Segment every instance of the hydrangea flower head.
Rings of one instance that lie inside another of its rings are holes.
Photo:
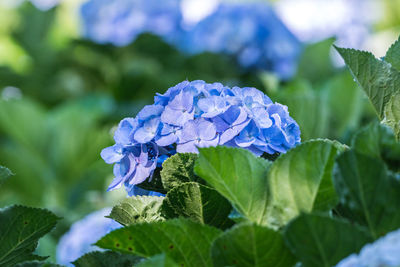
[[[206,147],[222,145],[245,148],[259,156],[265,153],[273,154],[285,152],[300,142],[300,130],[298,125],[289,115],[288,108],[278,103],[273,103],[271,99],[263,93],[255,88],[242,88],[236,87],[230,88],[219,83],[208,84],[203,81],[185,81],[167,90],[166,94],[157,94],[154,99],[155,104],[146,106],[139,112],[135,118],[127,118],[121,121],[115,133],[114,139],[116,144],[103,150],[100,154],[106,163],[114,164],[114,173],[115,177],[108,190],[119,188],[123,183],[129,195],[136,194],[137,190],[136,186],[152,176],[156,168],[161,166],[164,160],[177,152],[182,153],[189,152],[198,153],[198,147]]]
[[[118,46],[123,46],[132,42],[140,33],[149,32],[162,36],[169,40],[179,33],[181,20],[180,4],[180,0],[165,0],[161,1],[155,0],[90,0],[81,6],[81,15],[83,23],[84,32],[84,36],[98,43],[111,43]]]
[[[104,217],[110,214],[112,208],[107,208],[91,213],[79,221],[73,224],[68,232],[62,236],[57,247],[57,263],[68,266],[72,266],[71,262],[72,262],[85,254],[89,252],[102,249],[92,245],[103,236],[115,229],[122,227],[120,224],[110,219]]]
[[[297,39],[286,27],[281,21],[269,5],[262,3],[226,3],[220,5],[217,10],[197,24],[193,29],[188,31],[185,42],[185,50],[191,53],[197,53],[207,51],[219,53],[224,53],[236,55],[240,64],[245,67],[254,67],[266,69],[274,72],[282,78],[286,79],[292,76],[296,70],[296,63],[302,47]]]
[[[368,244],[363,247],[358,255],[353,254],[344,259],[335,266],[340,267],[382,267],[380,266],[391,267],[400,266],[400,228],[399,230],[394,231],[379,239],[372,244]]]

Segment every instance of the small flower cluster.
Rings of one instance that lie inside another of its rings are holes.
[[[120,224],[111,219],[104,217],[109,215],[111,211],[111,208],[107,208],[93,212],[71,226],[69,231],[61,237],[57,247],[57,263],[67,266],[74,266],[70,263],[87,253],[92,251],[101,250],[101,249],[93,245],[97,241],[103,236],[115,229],[122,227]]]
[[[383,266],[390,267],[400,266],[400,229],[390,233],[371,244],[368,244],[363,247],[361,251],[358,255],[353,254],[339,262],[338,267],[379,267]]]
[[[150,32],[166,38],[172,38],[173,35],[179,34],[181,21],[180,0],[164,0],[160,1],[156,0],[115,0],[111,1],[107,0],[90,0],[81,6],[81,16],[83,20],[83,33],[85,37],[99,43],[111,43],[118,46],[126,45],[132,42],[141,33]]]
[[[296,122],[290,117],[286,106],[273,102],[265,94],[254,88],[227,87],[219,83],[208,84],[203,81],[185,81],[167,90],[165,94],[155,96],[155,103],[144,107],[135,118],[127,118],[121,121],[115,133],[115,145],[104,149],[101,154],[102,158],[109,164],[114,164],[114,172],[115,178],[107,190],[112,190],[119,187],[124,183],[129,195],[133,191],[136,185],[151,177],[156,167],[161,165],[164,160],[177,152],[181,153],[188,152],[198,153],[197,147],[206,147],[223,145],[248,149],[257,155],[261,155],[265,152],[271,154],[285,152],[300,142],[300,130]]]
[[[230,3],[228,4],[221,4],[217,10],[199,23],[191,30],[187,34],[185,42],[187,51],[194,53],[208,51],[220,53],[221,52],[236,55],[240,64],[245,67],[256,67],[271,70],[283,79],[291,78],[296,71],[296,63],[301,51],[301,47],[300,43],[297,39],[287,28],[278,17],[269,5],[262,3]]]

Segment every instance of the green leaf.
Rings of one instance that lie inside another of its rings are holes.
[[[389,101],[385,107],[385,109],[384,113],[385,117],[383,121],[382,122],[386,124],[392,128],[396,136],[397,140],[400,140],[400,92],[398,92],[392,96]]]
[[[151,181],[148,179],[147,179],[143,182],[142,183],[137,185],[139,187],[146,190],[158,192],[164,194],[168,193],[167,192],[162,183],[161,176],[160,171],[161,173],[161,168],[156,168],[153,174]]]
[[[189,218],[197,222],[214,226],[219,228],[233,225],[232,222],[228,217],[232,209],[231,204],[215,190],[206,186],[201,185],[195,182],[188,183],[185,183],[178,186],[169,191],[161,206],[162,214],[168,219],[179,217],[184,217]]]
[[[266,174],[268,169],[271,164],[269,161],[257,157],[247,150],[220,146],[219,147],[199,148],[200,154],[195,166],[195,173],[216,189],[222,195],[230,201],[237,210],[249,220],[258,224],[266,225],[267,220],[267,207],[269,201],[268,182]]]
[[[138,224],[134,224],[111,232],[96,243],[99,247],[125,253],[134,254],[145,257],[149,257],[164,253],[180,265],[197,267],[204,266],[211,266],[210,250],[212,242],[222,231],[206,225],[199,224],[187,219],[174,219],[169,221]]]
[[[324,216],[308,214],[302,214],[288,224],[284,232],[284,236],[286,243],[292,251],[301,261],[305,267],[331,267],[338,263],[339,261],[352,253],[358,253],[361,248],[367,243],[372,241],[367,232],[356,226],[346,222]]]
[[[285,245],[281,234],[280,233],[265,227],[252,224],[243,224],[236,226],[225,232],[216,239],[212,247],[212,258],[215,266],[250,266],[273,266],[280,267],[293,266],[296,261],[294,257]]]
[[[16,267],[64,267],[61,265],[40,261],[30,261],[26,262],[20,263],[16,265],[14,266]]]
[[[334,38],[328,38],[328,39],[315,43],[307,45],[304,50],[300,59],[297,76],[304,78],[313,82],[319,82],[324,81],[331,77],[335,73],[335,69],[330,59],[330,54],[332,46],[335,40]]]
[[[6,179],[7,179],[11,176],[13,175],[11,171],[7,168],[2,166],[0,166],[0,186],[4,183]]]
[[[351,214],[351,220],[366,226],[373,237],[377,238],[393,230],[400,228],[400,213],[398,212],[400,208],[400,183],[389,173],[387,168],[383,161],[351,150],[344,153],[337,158],[337,162],[334,173],[334,182],[343,209],[347,210],[346,214]]]
[[[159,210],[164,198],[155,196],[135,196],[133,197],[127,198],[117,205],[113,207],[109,217],[114,220],[125,226],[136,223],[147,222],[159,221],[164,219],[161,215]]]
[[[388,166],[391,170],[396,171],[400,171],[400,143],[396,139],[394,135],[392,130],[388,127],[384,125],[377,123],[372,123],[357,132],[352,141],[352,148],[358,152],[365,155],[379,159],[383,160]]]
[[[136,267],[179,267],[179,265],[170,257],[164,254],[160,254],[143,261],[136,265]]]
[[[337,202],[337,198],[334,186],[332,180],[332,172],[336,156],[343,146],[336,142],[325,140],[313,140],[301,144],[282,155],[272,165],[268,172],[270,196],[268,224],[272,227],[280,227],[286,224],[290,220],[298,215],[302,212],[321,211],[325,211],[334,207]]]
[[[400,73],[388,63],[384,61],[376,59],[371,53],[352,49],[339,48],[335,46],[336,49],[343,58],[346,64],[359,85],[366,93],[374,107],[381,121],[384,117],[384,109],[393,94],[399,91],[400,85]]]
[[[116,252],[108,251],[101,252],[96,250],[95,252],[91,252],[84,255],[72,263],[77,267],[94,267],[92,266],[101,267],[113,267],[111,266],[120,267],[129,267],[133,266],[141,261],[142,257],[137,256],[128,254],[121,254]]]
[[[179,153],[167,159],[163,164],[161,172],[161,176],[163,185],[166,190],[170,190],[175,187],[187,182],[194,182],[199,181],[199,177],[194,174],[194,166],[195,162],[198,157],[197,154],[191,153]]]
[[[386,54],[384,60],[389,63],[393,65],[392,66],[398,70],[400,70],[400,37],[389,49]]]
[[[59,218],[49,211],[41,209],[32,208],[21,206],[13,206],[0,210],[0,266],[13,266],[18,263],[25,261],[38,260],[46,259],[33,254],[31,254],[35,251],[39,239],[54,228]]]

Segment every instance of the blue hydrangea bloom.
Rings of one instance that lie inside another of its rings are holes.
[[[135,40],[138,35],[145,32],[153,33],[166,38],[167,41],[173,40],[176,36],[180,34],[180,25],[182,18],[180,10],[180,0],[115,0],[111,1],[107,0],[90,0],[81,6],[81,14],[83,25],[83,32],[84,36],[98,43],[110,43],[119,46],[123,46],[128,44]]]
[[[110,214],[112,208],[106,208],[92,213],[72,225],[69,231],[61,237],[57,247],[57,263],[68,266],[73,266],[71,263],[86,253],[97,250],[102,250],[93,244],[103,236],[111,231],[123,227],[119,224],[111,219],[104,217]]]
[[[224,53],[236,55],[240,64],[245,67],[255,67],[269,70],[277,74],[283,79],[290,78],[296,71],[298,57],[301,51],[301,44],[297,39],[287,28],[278,17],[269,5],[265,3],[226,3],[220,5],[215,12],[208,16],[187,32],[183,45],[185,50],[191,53],[197,53],[207,51],[219,53]]]
[[[362,249],[358,255],[353,254],[344,259],[335,266],[340,267],[382,267],[380,266],[391,267],[400,266],[400,229],[392,232],[374,242],[374,243],[365,245]]]
[[[114,173],[115,177],[108,189],[112,190],[120,187],[123,183],[129,195],[146,194],[135,186],[152,177],[154,170],[162,165],[163,161],[178,152],[182,153],[187,152],[198,153],[198,147],[206,147],[223,145],[247,149],[259,156],[265,153],[273,154],[282,153],[295,146],[300,142],[300,130],[298,124],[289,115],[287,107],[278,103],[273,103],[269,97],[255,88],[242,88],[236,87],[230,88],[219,83],[210,84],[203,81],[185,81],[167,90],[166,94],[157,94],[154,99],[155,104],[144,107],[135,118],[127,118],[121,121],[115,133],[115,145],[104,149],[100,154],[107,164],[114,164]]]

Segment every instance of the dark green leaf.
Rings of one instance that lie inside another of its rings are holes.
[[[352,148],[358,152],[367,156],[374,157],[380,159],[384,161],[388,164],[389,168],[395,171],[400,171],[400,143],[396,141],[396,139],[391,129],[384,125],[377,123],[372,123],[359,131],[354,137],[352,141]]]
[[[246,266],[250,267],[255,266],[268,266],[285,267],[293,266],[296,261],[294,257],[285,245],[281,234],[280,233],[265,227],[252,224],[243,224],[234,227],[231,229],[225,232],[215,240],[212,249],[212,255],[214,266]]]
[[[269,188],[270,192],[268,225],[276,227],[280,227],[286,224],[290,220],[298,215],[302,212],[321,211],[325,211],[334,207],[337,202],[337,198],[334,186],[332,180],[332,172],[335,160],[339,150],[343,150],[343,146],[336,142],[325,140],[314,140],[303,143],[283,154],[273,163],[268,173],[269,181]]]
[[[9,177],[13,175],[11,171],[5,167],[1,166],[0,167],[0,186],[4,183],[6,179],[10,178]]]
[[[170,190],[175,187],[187,182],[195,182],[200,180],[194,173],[194,166],[195,162],[198,157],[197,154],[191,153],[179,153],[167,159],[163,164],[161,172],[161,176],[163,185],[166,190]]]
[[[337,158],[337,164],[335,165],[334,178],[335,186],[343,208],[348,210],[347,214],[351,214],[352,220],[366,226],[373,237],[377,238],[382,235],[393,230],[400,228],[400,213],[398,212],[400,208],[400,183],[389,173],[387,168],[382,160],[364,155],[352,150],[344,153]]]
[[[159,210],[164,198],[155,196],[134,196],[124,200],[113,208],[109,217],[114,220],[125,226],[135,223],[148,222],[158,221],[163,220]]]
[[[136,267],[179,267],[179,265],[170,257],[164,254],[160,254],[143,261],[136,265]]]
[[[0,266],[13,266],[18,263],[25,261],[38,260],[46,259],[33,254],[31,254],[35,251],[39,239],[54,228],[59,218],[49,211],[42,209],[31,208],[22,206],[13,206],[0,210]]]
[[[189,218],[197,222],[211,225],[219,228],[232,225],[232,223],[228,217],[232,209],[230,203],[215,190],[206,186],[201,185],[195,182],[191,182],[182,184],[174,188],[167,193],[167,196],[164,200],[162,206],[162,214],[168,219],[179,217],[184,217]]]
[[[375,108],[379,118],[382,120],[384,117],[384,110],[392,95],[400,90],[400,73],[388,63],[384,61],[375,58],[371,53],[352,49],[347,49],[336,47],[335,48],[343,58],[357,82],[367,95]]]
[[[205,225],[199,224],[187,219],[175,219],[167,221],[138,224],[134,224],[114,231],[110,233],[97,242],[96,245],[102,248],[109,249],[120,252],[134,254],[145,257],[149,257],[164,253],[180,265],[197,267],[204,266],[208,267],[212,264],[209,251],[213,240],[222,232],[218,229]]]
[[[267,220],[267,208],[269,200],[268,183],[266,174],[268,169],[271,164],[269,161],[257,157],[247,150],[220,146],[219,147],[199,148],[200,154],[195,166],[195,173],[212,185],[217,191],[231,202],[235,208],[249,220],[258,224],[266,224]]]
[[[108,251],[101,252],[97,251],[95,252],[91,252],[84,255],[72,263],[77,267],[113,267],[111,266],[120,267],[131,267],[133,266],[142,260],[142,257],[137,256],[128,254],[121,254],[116,252]]]
[[[168,193],[167,192],[162,183],[160,172],[161,172],[161,168],[156,168],[152,177],[151,181],[148,179],[147,179],[143,182],[142,183],[137,185],[139,187],[146,190],[158,192],[164,194]]]
[[[64,267],[61,265],[56,264],[40,261],[29,261],[27,262],[20,263],[16,265],[14,266],[16,267]]]
[[[367,243],[373,241],[367,232],[350,223],[319,215],[314,215],[302,214],[288,224],[285,230],[284,235],[286,243],[292,251],[301,261],[305,267],[331,267],[338,263],[339,261],[352,253],[358,253],[361,248]]]
[[[389,63],[395,68],[400,71],[400,37],[389,49],[386,54],[384,60]]]

